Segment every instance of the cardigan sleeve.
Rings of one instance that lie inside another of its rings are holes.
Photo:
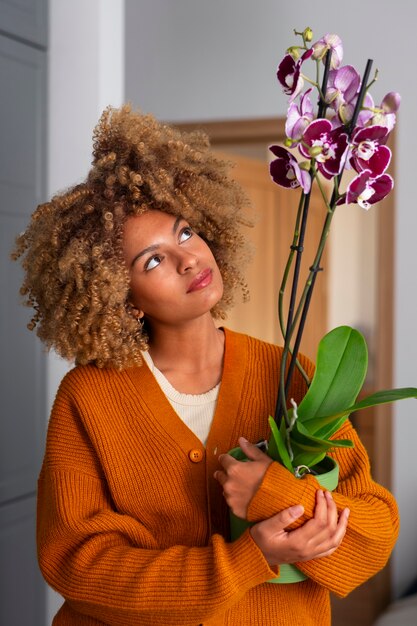
[[[339,596],[345,596],[384,567],[392,551],[399,532],[399,517],[396,503],[392,495],[384,488],[372,480],[368,456],[356,432],[350,422],[346,421],[334,437],[340,439],[351,439],[354,443],[354,448],[338,448],[332,455],[338,462],[340,471],[338,488],[332,494],[339,512],[347,506],[350,510],[347,532],[339,548],[330,556],[301,563],[297,563],[297,567],[314,580]],[[313,516],[316,490],[320,487],[316,479],[310,475],[298,480],[291,473],[275,461],[269,467],[260,488],[250,503],[247,519],[254,522],[267,518],[287,507],[299,503],[304,506],[305,514],[296,525],[301,524]]]
[[[45,457],[38,484],[38,508],[37,541],[40,568],[47,582],[62,595],[74,610],[111,626],[150,625],[195,625],[223,613],[242,598],[249,589],[275,576],[248,532],[231,545],[219,535],[213,535],[208,546],[195,547],[176,545],[161,550],[151,529],[132,516],[119,512],[113,503],[103,471],[95,456],[93,447],[76,419],[68,420],[68,414],[75,410],[61,392],[52,413]],[[74,424],[69,430],[62,427],[63,422]],[[65,437],[66,455],[62,455],[62,442]],[[65,412],[65,421],[59,418]]]
[[[111,625],[126,626],[140,624],[181,625],[201,623],[227,610],[251,588],[277,575],[269,567],[247,530],[235,543],[228,543],[219,535],[213,535],[210,546],[192,548],[179,545],[163,550],[158,549],[149,531],[131,517],[119,514],[112,510],[100,482],[90,476],[74,473],[55,473],[51,475],[44,473],[39,482],[39,500],[38,551],[41,570],[48,583],[64,597],[75,610]]]

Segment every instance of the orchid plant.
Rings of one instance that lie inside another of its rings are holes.
[[[302,32],[293,31],[300,42],[288,49],[278,68],[277,78],[289,100],[285,129],[287,137],[284,146],[274,144],[270,149],[275,158],[270,165],[271,177],[276,184],[291,189],[299,189],[301,193],[295,224],[294,235],[279,294],[279,320],[284,342],[279,389],[275,416],[268,418],[272,433],[268,445],[268,454],[299,476],[306,472],[315,471],[330,449],[340,446],[353,446],[351,441],[330,439],[353,411],[405,398],[417,397],[417,388],[406,388],[378,392],[359,402],[355,402],[366,376],[368,358],[366,342],[358,330],[345,326],[334,329],[323,338],[319,345],[314,377],[311,382],[296,359],[311,298],[325,245],[336,208],[346,204],[356,204],[366,210],[387,196],[395,184],[387,169],[391,160],[391,150],[386,144],[390,133],[394,127],[401,96],[396,92],[389,92],[377,106],[368,90],[377,79],[377,73],[370,79],[372,61],[368,60],[363,78],[352,65],[343,65],[343,47],[341,39],[336,34],[327,34],[314,43],[312,30],[308,27]],[[297,297],[300,266],[312,187],[316,183],[323,199],[324,217],[322,233],[314,260],[298,302]],[[292,400],[293,408],[289,409],[288,391],[295,365],[299,368],[308,385],[308,392],[298,407]],[[283,298],[292,264],[295,263],[289,308],[285,320]],[[347,169],[353,173],[346,188],[342,191],[342,176]],[[313,68],[313,79],[307,76],[307,67]]]

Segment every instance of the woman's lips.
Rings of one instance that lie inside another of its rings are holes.
[[[188,293],[202,289],[209,285],[212,281],[212,271],[209,267],[198,274],[193,280],[188,288],[187,293]]]

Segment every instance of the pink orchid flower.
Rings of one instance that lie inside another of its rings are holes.
[[[312,46],[313,52],[313,58],[317,60],[324,60],[326,54],[329,49],[332,53],[330,67],[333,69],[340,67],[343,57],[343,48],[342,41],[338,35],[334,34],[326,34]]]
[[[356,203],[367,211],[372,205],[380,201],[392,190],[394,183],[391,176],[387,174],[383,174],[373,178],[371,170],[364,170],[357,175],[351,182],[348,187],[346,193],[337,203],[342,205],[345,201],[347,204]]]
[[[370,103],[364,103],[365,106],[373,110],[368,112],[369,118],[368,116],[367,125],[374,125],[383,126],[388,129],[388,133],[392,131],[396,122],[396,114],[399,109],[401,101],[401,95],[397,92],[389,92],[383,99],[379,107],[375,107],[372,98]]]
[[[382,126],[369,126],[356,131],[352,138],[351,153],[350,163],[355,170],[359,173],[365,170],[370,170],[373,177],[377,177],[385,172],[391,160],[391,151],[388,147],[384,145],[389,132],[387,128]]]
[[[301,138],[306,128],[314,120],[314,108],[309,96],[312,89],[308,89],[301,97],[299,105],[295,103],[291,103],[288,109],[285,127],[286,136],[292,140],[294,146]]]
[[[309,193],[311,186],[311,179],[308,172],[300,168],[296,158],[287,150],[281,146],[275,145],[268,147],[277,158],[270,163],[270,173],[273,181],[282,187],[294,189],[301,186],[305,194]]]
[[[361,81],[358,73],[353,66],[348,65],[335,70],[330,70],[325,98],[326,102],[337,114],[341,124],[345,124],[349,122],[352,117],[356,102],[359,87]]]
[[[297,61],[289,54],[285,55],[278,68],[277,73],[277,78],[284,89],[284,93],[290,96],[290,102],[302,91],[304,85],[304,81],[301,75],[301,67],[304,61],[310,57],[313,53],[312,49],[308,49]]]
[[[307,158],[315,158],[319,171],[328,179],[332,178],[340,173],[345,163],[348,149],[348,138],[346,133],[342,132],[339,128],[333,129],[330,121],[326,119],[320,119],[312,121],[303,134],[302,141],[299,146],[300,153]]]

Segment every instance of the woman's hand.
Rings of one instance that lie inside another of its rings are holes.
[[[241,518],[246,519],[249,504],[259,487],[267,469],[272,462],[272,459],[262,452],[255,446],[242,437],[239,440],[239,445],[250,461],[238,461],[228,454],[224,454],[219,457],[219,462],[223,470],[217,470],[214,474],[214,478],[219,481],[223,488],[223,493],[227,503],[230,508],[235,515]]]
[[[271,566],[286,563],[292,563],[320,558],[332,554],[341,543],[346,532],[349,513],[349,509],[344,509],[339,516],[334,501],[330,492],[319,489],[316,496],[316,505],[314,513],[314,517],[295,530],[286,530],[295,520],[302,516],[304,509],[300,504],[284,510],[268,519],[254,525],[250,530],[251,536],[260,549]]]

